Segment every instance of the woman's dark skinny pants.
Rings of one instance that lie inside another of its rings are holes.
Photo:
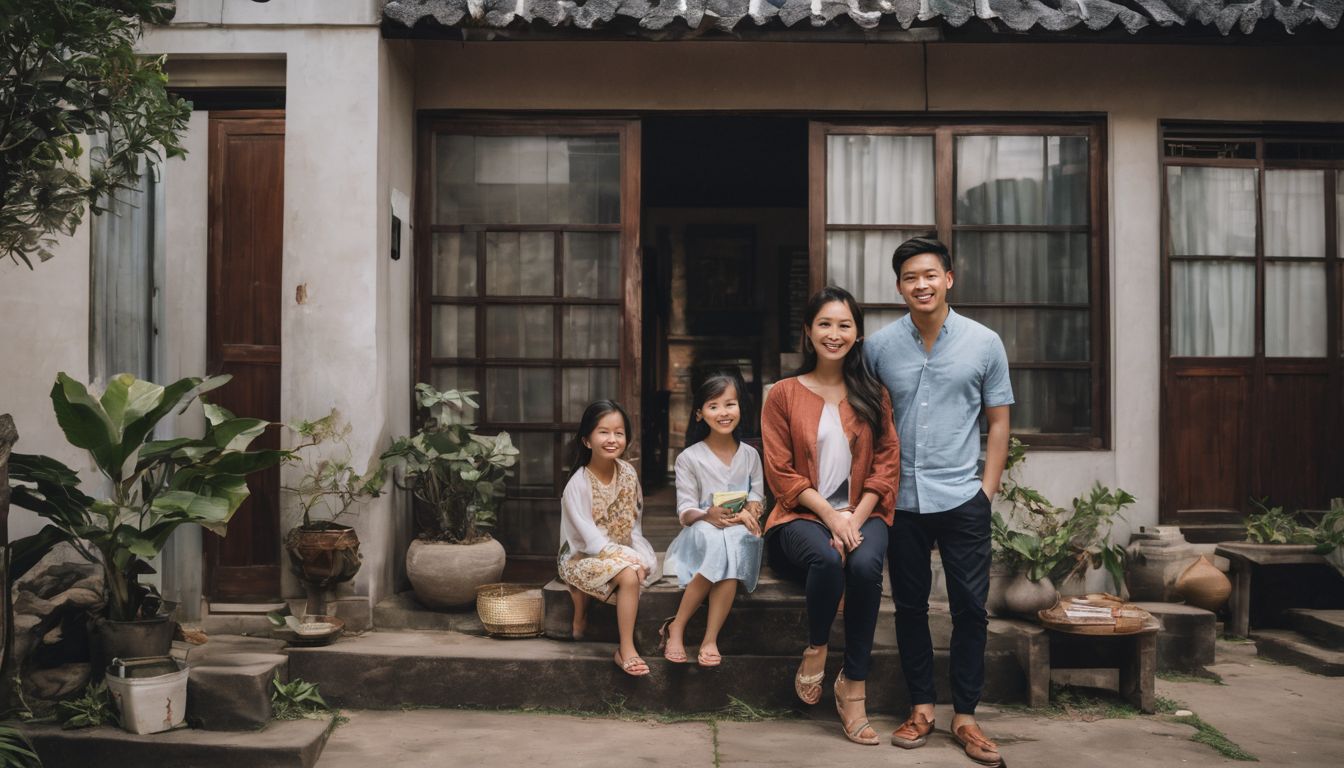
[[[843,564],[839,554],[831,545],[831,534],[821,523],[807,519],[789,521],[770,532],[768,542],[771,566],[783,577],[804,585],[809,627],[809,643],[815,646],[828,644],[831,630],[842,595],[845,599],[844,625],[845,629],[844,675],[847,679],[862,681],[868,677],[874,635],[881,598],[883,565],[888,545],[888,527],[881,518],[871,517],[861,527],[863,540],[858,548],[847,555]]]

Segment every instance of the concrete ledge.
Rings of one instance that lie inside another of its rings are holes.
[[[1295,630],[1323,647],[1338,650],[1344,650],[1344,610],[1289,609],[1286,614],[1291,627]]]
[[[45,766],[188,766],[195,768],[313,768],[334,726],[334,721],[297,720],[270,723],[265,729],[242,732],[225,732],[182,729],[159,734],[135,735],[109,726],[65,731],[54,725],[14,724],[29,740]]]
[[[388,597],[376,605],[373,612],[373,626],[382,630],[398,630],[402,629],[451,631],[469,634],[484,635],[485,631],[474,608],[458,611],[441,611],[425,607],[417,601],[412,592],[408,591]]]
[[[1258,655],[1278,661],[1294,665],[1308,672],[1321,675],[1335,677],[1344,676],[1344,651],[1322,648],[1296,632],[1285,630],[1258,630],[1251,633],[1251,639],[1255,642]]]
[[[1162,623],[1162,628],[1157,637],[1157,670],[1162,671],[1174,671],[1189,672],[1200,671],[1215,661],[1216,630],[1216,615],[1209,611],[1184,604],[1158,602],[1138,602],[1138,606],[1146,610]]]

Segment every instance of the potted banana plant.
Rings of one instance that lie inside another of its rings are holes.
[[[95,619],[95,632],[104,658],[165,655],[171,646],[173,625],[154,586],[140,583],[139,577],[155,572],[147,562],[157,556],[178,526],[195,523],[223,537],[230,519],[248,495],[246,475],[279,464],[287,453],[273,450],[248,451],[249,444],[271,424],[265,420],[237,417],[220,407],[203,401],[202,395],[226,383],[230,377],[186,378],[164,386],[126,374],[113,377],[99,396],[81,383],[60,372],[50,394],[57,420],[69,443],[86,451],[103,478],[107,494],[99,499],[82,492],[77,473],[59,461],[43,456],[15,454],[11,457],[12,502],[35,513],[47,523],[38,533],[12,543],[11,573],[23,573],[59,542],[68,542],[92,562],[102,563],[108,595],[103,614]],[[206,419],[204,436],[153,440],[155,428],[167,415],[182,411],[201,398]]]

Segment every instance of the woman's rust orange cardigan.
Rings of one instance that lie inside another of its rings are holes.
[[[815,488],[818,474],[817,432],[825,400],[798,381],[797,376],[778,381],[770,390],[764,405],[761,420],[765,477],[777,501],[767,520],[766,530],[796,519],[820,520],[816,514],[800,504],[800,495],[809,488]],[[872,514],[891,525],[900,477],[900,444],[894,425],[890,397],[882,387],[881,417],[884,428],[875,440],[871,427],[855,412],[846,398],[839,403],[840,418],[851,448],[852,464],[849,485],[851,506],[856,506],[865,491],[879,496]]]

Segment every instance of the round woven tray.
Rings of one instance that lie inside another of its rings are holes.
[[[528,585],[503,583],[493,583],[478,587],[476,604],[478,616],[487,632],[493,635],[509,637],[533,637],[541,634],[543,630],[544,608],[543,594],[540,588]]]
[[[1076,600],[1083,604],[1104,606],[1111,609],[1115,622],[1111,624],[1078,623],[1065,617],[1065,608],[1075,598],[1064,598],[1051,608],[1039,611],[1038,616],[1043,626],[1057,631],[1083,635],[1106,636],[1137,634],[1160,629],[1160,623],[1146,611],[1111,595],[1092,594]]]

